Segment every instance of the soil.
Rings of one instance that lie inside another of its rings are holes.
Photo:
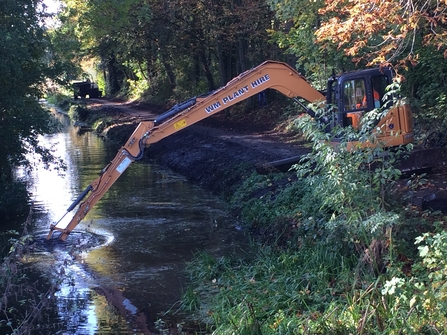
[[[231,111],[216,114],[160,141],[146,149],[145,157],[156,161],[161,164],[186,177],[192,182],[216,194],[225,196],[230,195],[241,180],[255,171],[262,173],[281,170],[286,172],[291,164],[298,162],[299,157],[310,151],[309,147],[297,134],[288,132],[282,127],[272,128],[274,118],[279,118],[282,107],[273,103],[264,107],[259,107],[251,112]],[[102,99],[84,99],[91,111],[113,120],[110,127],[105,128],[102,134],[106,139],[121,145],[125,143],[139,122],[154,119],[169,108],[138,102]],[[444,160],[426,176],[418,177],[417,187],[409,187],[409,178],[399,180],[399,187],[403,196],[417,209],[423,210],[427,209],[438,210],[447,215],[447,164]],[[282,166],[277,162],[284,162]]]

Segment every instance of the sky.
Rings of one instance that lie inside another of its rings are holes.
[[[47,12],[50,13],[56,13],[59,6],[60,6],[60,2],[57,0],[43,0],[43,2],[48,8]]]
[[[56,14],[58,10],[61,5],[61,2],[58,0],[43,0],[43,2],[47,7],[47,8],[46,12],[50,14]],[[58,22],[54,17],[50,17],[52,18],[47,18],[45,21],[45,26],[52,28],[57,26]]]

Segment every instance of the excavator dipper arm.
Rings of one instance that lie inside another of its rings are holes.
[[[110,188],[131,163],[142,158],[144,151],[144,140],[148,135],[150,130],[153,126],[153,121],[146,121],[140,123],[130,138],[123,147],[121,147],[114,159],[100,172],[100,176],[89,185],[70,206],[65,214],[58,223],[51,225],[47,239],[51,238],[52,234],[55,230],[61,232],[60,239],[65,240],[69,234],[87,214],[90,210]],[[88,195],[87,199],[81,203],[72,219],[66,227],[61,227],[59,224],[64,216],[73,209]]]
[[[290,98],[302,98],[309,102],[325,101],[324,95],[314,88],[295,70],[285,63],[270,61],[266,61],[260,65],[239,75],[230,81],[225,86],[201,96],[195,97],[175,106],[152,121],[141,122],[125,144],[118,152],[116,156],[101,172],[100,177],[93,181],[80,195],[67,210],[66,214],[71,211],[80,203],[79,207],[67,227],[61,227],[59,222],[51,225],[47,239],[50,239],[55,230],[61,232],[60,239],[65,240],[70,233],[80,222],[108,190],[131,163],[143,157],[144,148],[189,126],[269,88],[274,89]],[[81,202],[87,196],[86,200]]]

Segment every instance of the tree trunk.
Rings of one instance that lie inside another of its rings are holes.
[[[108,95],[112,95],[112,96],[118,93],[120,89],[119,79],[118,81],[119,72],[116,66],[117,64],[115,55],[112,54],[109,59],[107,63],[107,72],[108,74],[106,82],[106,91]]]
[[[166,56],[163,53],[159,56],[161,57],[161,61],[166,72],[166,73],[171,89],[175,89],[176,85],[176,77],[172,67],[170,63],[166,60]]]
[[[241,35],[238,41],[238,49],[239,67],[240,73],[244,72],[247,70],[246,61],[246,55],[245,40]]]
[[[216,88],[215,85],[213,76],[208,64],[205,53],[203,50],[200,50],[199,53],[199,57],[201,62],[203,66],[203,69],[205,73],[206,78],[208,83],[208,88],[210,92]]]
[[[220,38],[219,38],[217,42],[218,65],[219,73],[219,78],[220,86],[221,86],[225,85],[228,80],[227,79],[225,65],[225,57],[222,45],[222,42]]]

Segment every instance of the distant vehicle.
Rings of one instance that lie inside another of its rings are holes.
[[[74,98],[75,100],[79,98],[86,98],[87,96],[90,98],[99,98],[103,95],[101,89],[100,91],[97,84],[88,80],[86,81],[78,82],[74,82],[72,85],[74,94]]]

